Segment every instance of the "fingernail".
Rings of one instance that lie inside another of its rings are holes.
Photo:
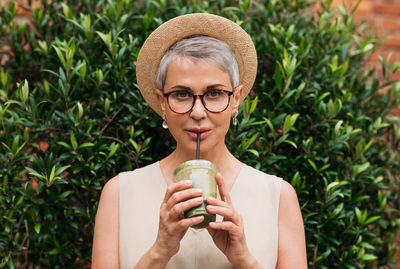
[[[215,206],[209,205],[207,205],[207,208],[212,209],[210,210],[215,209]]]
[[[212,200],[210,201],[215,201],[216,199],[216,198],[209,196],[206,198]]]
[[[190,184],[191,186],[192,182],[191,180],[186,180],[185,179],[184,184],[189,186]]]
[[[195,201],[198,202],[203,201],[203,197],[199,197],[195,198]]]

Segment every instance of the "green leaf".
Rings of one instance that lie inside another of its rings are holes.
[[[107,48],[111,49],[111,40],[112,42],[111,36],[111,32],[110,32],[107,34],[105,34],[99,31],[96,31],[96,32],[102,40],[106,46]]]
[[[66,62],[64,57],[62,53],[61,54],[61,50],[55,45],[52,45],[53,48],[56,52],[61,63],[64,68],[66,67]]]
[[[24,199],[24,196],[20,196],[20,197],[15,205],[16,208],[19,204],[21,204]]]
[[[90,142],[86,142],[84,143],[80,145],[79,145],[78,149],[86,148],[91,147],[95,146],[94,145],[94,144]]]
[[[68,165],[64,166],[56,170],[55,176],[57,177],[58,176],[63,172],[70,167],[71,167],[71,165]]]
[[[292,146],[297,149],[297,145],[292,141],[288,140],[283,140],[282,143],[286,143],[291,145]]]
[[[332,188],[339,185],[339,182],[333,182],[331,183],[327,186],[326,191],[329,192],[331,188]]]
[[[250,109],[250,114],[251,114],[255,111],[258,101],[258,96],[257,96],[253,99]]]
[[[343,202],[339,204],[333,211],[330,215],[331,218],[335,218],[336,216],[340,214],[340,213],[343,209],[344,208],[344,204]]]
[[[364,225],[367,225],[375,221],[380,219],[382,217],[378,216],[374,216],[369,218],[365,221]]]
[[[284,122],[283,131],[284,134],[288,133],[291,129],[295,123],[299,115],[298,113],[291,115],[287,115]]]
[[[258,151],[254,149],[248,149],[246,150],[254,155],[254,156],[259,157],[260,156]]]
[[[6,148],[7,148],[8,151],[11,152],[11,150],[8,145],[3,142],[2,141],[2,145]]]
[[[64,192],[60,195],[58,197],[59,200],[62,200],[69,196],[69,195],[73,193],[73,191],[66,191]]]
[[[73,13],[70,7],[64,3],[61,3],[64,15],[66,18],[71,19],[73,18]]]
[[[70,138],[72,147],[75,152],[76,150],[78,147],[78,146],[75,136],[73,132],[71,132],[70,135],[71,137]]]
[[[62,141],[58,141],[60,142],[57,142],[57,144],[61,145],[69,149],[72,149],[72,147],[68,144]]]
[[[138,152],[138,146],[136,142],[133,140],[131,139],[129,140],[135,151],[136,152]]]
[[[356,219],[357,217],[357,222],[360,224],[362,224],[362,214],[359,208],[357,206],[355,209]]]
[[[364,254],[363,256],[362,254],[361,260],[364,261],[372,261],[377,260],[378,257],[372,254]]]
[[[291,181],[291,185],[296,188],[297,187],[298,187],[300,183],[300,178],[301,180],[299,172],[297,171],[293,177]]]
[[[370,168],[370,163],[368,162],[365,163],[361,165],[358,165],[354,166],[354,167],[353,171],[355,176],[356,176]]]
[[[119,145],[117,144],[113,146],[110,151],[107,157],[107,159],[111,158],[116,152],[118,149]]]
[[[29,88],[28,81],[25,79],[23,88],[22,93],[23,93],[22,98],[22,100],[25,104],[27,100],[29,95]]]
[[[47,179],[45,175],[44,177],[44,175],[37,172],[35,172],[33,171],[28,174],[38,177],[39,179],[46,180]],[[27,166],[26,169],[28,169]]]
[[[52,250],[48,252],[50,256],[51,255],[56,255],[60,253],[60,249],[58,248],[53,248]]]
[[[317,104],[325,98],[330,95],[332,94],[330,92],[326,92],[324,93],[320,96],[318,98],[315,103]]]
[[[336,124],[334,130],[335,136],[336,138],[340,136],[340,128],[343,123],[342,119],[341,121],[340,119]]]
[[[268,126],[273,136],[275,137],[275,130],[272,123],[269,119],[265,118],[264,119]]]
[[[247,148],[252,144],[253,144],[256,139],[258,135],[258,133],[255,133],[246,143],[245,148]]]
[[[49,183],[52,183],[54,179],[55,175],[55,171],[56,167],[54,166],[53,166],[51,171],[49,179]]]
[[[309,159],[307,160],[312,167],[315,171],[319,171],[318,170],[315,164],[312,160]]]
[[[37,234],[39,234],[41,229],[41,225],[42,224],[39,223],[35,224],[34,229]]]
[[[325,170],[330,167],[330,164],[327,164],[325,165],[319,169],[319,172],[321,172]]]

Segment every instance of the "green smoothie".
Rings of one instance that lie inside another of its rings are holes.
[[[217,215],[208,213],[206,209],[207,204],[206,197],[212,197],[216,198],[217,186],[215,178],[216,174],[219,170],[217,166],[210,162],[206,160],[191,160],[181,164],[175,169],[174,174],[174,181],[176,182],[188,179],[192,181],[192,188],[202,189],[203,193],[202,195],[203,199],[202,205],[193,208],[189,210],[184,213],[185,217],[188,218],[195,216],[204,215],[204,221],[191,227],[198,229],[201,228],[206,228],[210,222],[215,221]]]

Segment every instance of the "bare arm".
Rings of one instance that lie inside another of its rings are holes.
[[[118,175],[107,182],[102,191],[96,217],[94,235],[92,255],[92,268],[99,269],[106,268],[110,269],[119,268],[119,188]]]
[[[278,252],[278,256],[277,269],[286,269],[295,268],[300,269],[307,268],[307,262],[304,226],[296,192],[288,182],[283,181],[280,198],[279,213],[279,229]]]
[[[118,175],[106,183],[102,191],[96,218],[93,244],[92,263],[92,269],[119,269],[119,188]],[[135,268],[165,268],[168,261],[168,259],[163,258],[153,247],[147,251]]]
[[[201,190],[189,189],[192,183],[184,180],[168,187],[160,212],[160,221],[157,239],[153,246],[146,252],[135,267],[136,269],[145,268],[160,269],[166,266],[170,258],[178,252],[180,241],[189,227],[203,221],[203,216],[186,219],[183,218],[183,212],[202,203]],[[113,177],[103,188],[96,217],[93,245],[92,264],[93,269],[119,269],[119,184],[118,177]]]

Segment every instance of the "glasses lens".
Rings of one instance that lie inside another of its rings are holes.
[[[229,95],[227,92],[220,90],[210,90],[203,95],[203,103],[206,109],[211,112],[221,112],[225,110],[229,104]],[[194,104],[193,94],[185,91],[176,91],[170,93],[167,100],[172,111],[176,113],[185,113],[191,110]]]
[[[193,101],[193,95],[185,91],[175,91],[177,92],[172,92],[169,96],[168,100],[170,108],[175,112],[178,113],[185,113],[189,111],[192,107]]]
[[[229,94],[221,90],[211,90],[204,94],[203,100],[204,104],[209,111],[214,112],[220,112],[226,109],[229,103]]]

